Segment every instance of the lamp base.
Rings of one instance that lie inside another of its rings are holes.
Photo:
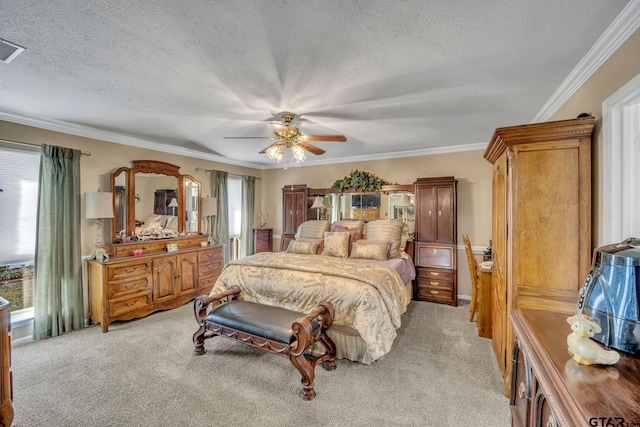
[[[105,261],[109,259],[109,255],[107,253],[104,248],[104,242],[102,237],[103,231],[103,220],[98,218],[97,225],[96,250],[93,257],[99,262]]]

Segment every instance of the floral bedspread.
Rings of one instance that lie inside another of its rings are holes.
[[[209,295],[224,291],[234,285],[241,286],[240,299],[263,304],[278,306],[292,310],[308,313],[324,301],[332,302],[334,309],[334,324],[347,326],[357,330],[366,345],[366,350],[362,363],[368,364],[388,353],[396,336],[396,330],[401,324],[401,316],[405,311],[409,302],[403,290],[404,286],[399,274],[389,267],[326,256],[265,252],[227,263]]]

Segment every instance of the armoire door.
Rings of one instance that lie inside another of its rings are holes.
[[[455,243],[455,238],[454,189],[452,185],[419,185],[416,191],[416,197],[419,215],[417,222],[417,233],[419,240],[424,241],[447,243]]]
[[[448,185],[446,186],[437,186],[434,188],[436,204],[436,235],[435,237],[437,242],[448,243],[452,243],[455,241],[454,230],[454,221],[453,208],[454,204],[453,185]]]

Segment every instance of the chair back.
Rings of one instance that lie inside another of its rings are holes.
[[[479,281],[478,272],[478,265],[476,260],[472,252],[472,247],[469,238],[466,234],[462,235],[465,246],[465,250],[470,270],[471,277],[472,281],[472,285],[475,289],[477,286]]]

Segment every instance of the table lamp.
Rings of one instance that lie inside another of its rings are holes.
[[[96,249],[94,257],[98,262],[106,261],[108,257],[104,249],[103,232],[103,218],[114,218],[113,205],[113,193],[109,192],[94,192],[90,193],[85,193],[85,219],[97,219],[96,226],[97,224]]]
[[[176,216],[176,208],[178,207],[177,198],[173,197],[175,198],[172,198],[168,206],[172,208],[172,216]]]

